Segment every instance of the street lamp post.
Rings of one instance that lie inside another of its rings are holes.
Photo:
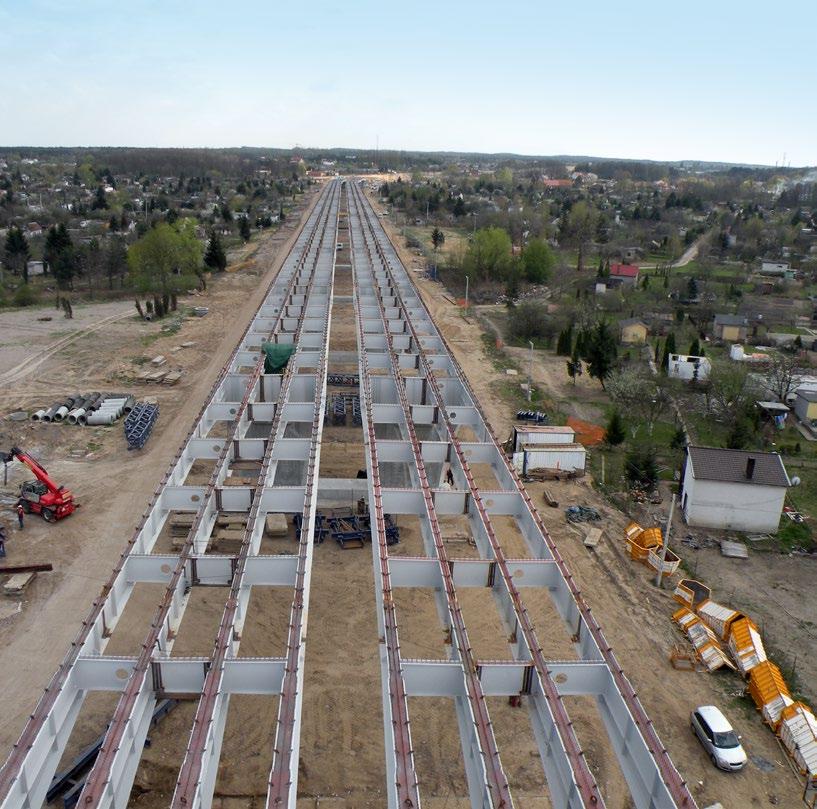
[[[529,352],[528,375],[528,379],[527,400],[529,404],[531,402],[532,394],[532,373],[533,357],[534,343],[531,341],[529,341],[529,346],[530,350]]]

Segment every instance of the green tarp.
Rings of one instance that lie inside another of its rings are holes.
[[[280,373],[286,366],[290,358],[295,352],[295,346],[265,342],[262,345],[262,351],[265,356],[265,361],[264,372],[268,374]]]

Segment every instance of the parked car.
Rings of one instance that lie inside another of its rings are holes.
[[[724,771],[737,771],[743,768],[747,762],[747,756],[740,742],[741,737],[737,735],[729,722],[723,714],[717,707],[709,705],[696,708],[691,715],[691,725],[693,732],[698,738],[715,766]]]

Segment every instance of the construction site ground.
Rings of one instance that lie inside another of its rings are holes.
[[[0,375],[12,372],[0,396],[2,413],[50,406],[61,395],[90,390],[122,390],[156,398],[162,408],[157,428],[143,452],[127,452],[121,428],[84,428],[1,420],[0,447],[16,443],[39,457],[58,482],[70,485],[82,507],[71,518],[51,526],[32,516],[18,533],[8,506],[0,512],[8,528],[7,564],[51,562],[55,571],[39,575],[20,601],[0,601],[0,668],[4,673],[0,705],[0,753],[8,752],[105,580],[292,241],[273,234],[265,237],[252,258],[237,271],[213,279],[207,292],[186,302],[210,307],[206,318],[186,318],[177,333],[162,334],[160,324],[138,321],[131,302],[82,308],[81,336],[62,345],[67,320],[36,321],[56,310],[34,310],[0,315]],[[529,484],[532,497],[683,777],[688,780],[701,808],[719,800],[726,809],[767,806],[800,807],[802,787],[773,736],[747,701],[738,697],[744,685],[736,675],[680,672],[669,667],[668,652],[683,640],[669,618],[675,607],[668,590],[655,589],[648,571],[627,558],[621,531],[630,518],[601,498],[585,480],[547,483],[561,508],[546,508],[542,484]],[[329,540],[315,549],[301,749],[300,807],[338,809],[384,806],[384,763],[376,615],[370,549],[343,551]],[[801,679],[816,682],[814,617],[798,594],[813,590],[813,562],[723,560],[713,551],[698,551],[699,575],[730,605],[758,614],[774,647],[795,653]],[[216,793],[216,809],[246,809],[263,805],[277,706],[275,699],[242,695],[231,702]],[[435,809],[469,807],[454,707],[444,698],[410,701],[414,746],[425,805]],[[481,329],[443,295],[440,285],[417,277],[425,301],[467,375],[498,437],[507,437],[515,414],[495,383],[500,375],[482,353]],[[519,808],[543,809],[550,806],[526,711],[494,698],[488,703],[506,770]],[[167,807],[188,738],[195,702],[181,704],[151,735],[130,801],[136,807]],[[723,774],[714,769],[690,731],[688,717],[693,706],[719,704],[739,729],[752,762],[743,773]],[[254,588],[241,656],[282,654],[291,592],[283,588]],[[617,763],[594,725],[600,721],[594,704],[573,698],[567,704],[610,809],[631,807]],[[413,589],[398,592],[401,639],[405,656],[438,657],[446,653],[431,593]],[[196,592],[180,629],[173,655],[209,655],[225,598],[204,588]],[[460,596],[471,639],[480,658],[508,658],[498,614],[487,592],[464,589]],[[111,639],[107,653],[136,654],[161,593],[154,585],[139,585]],[[364,465],[360,428],[327,428],[321,474],[351,477]],[[544,594],[528,602],[547,657],[575,658],[566,631]],[[102,733],[116,695],[94,693],[83,708],[67,756]],[[562,508],[573,503],[593,506],[603,513],[604,540],[593,552],[585,549],[579,530],[566,524]],[[158,353],[184,372],[177,386],[134,384],[132,372]],[[336,307],[331,349],[354,349],[352,309],[346,318]],[[394,553],[423,553],[416,518],[400,517],[401,541]],[[474,548],[458,540],[467,528],[451,517],[443,529],[452,539],[450,555],[473,556]],[[511,520],[498,526],[500,539],[510,556],[527,555]],[[292,550],[288,539],[278,539],[262,548],[265,553]],[[16,325],[38,323],[31,341],[21,341]],[[408,268],[414,259],[391,232]],[[8,504],[21,477],[10,482],[3,496]],[[184,341],[195,345],[172,352]],[[97,332],[85,332],[107,318]]]

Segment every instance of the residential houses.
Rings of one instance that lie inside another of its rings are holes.
[[[676,354],[670,354],[668,361],[667,374],[670,378],[674,378],[686,381],[705,381],[709,378],[712,368],[710,360],[706,357],[700,356]]]
[[[748,320],[744,315],[716,314],[714,318],[713,327],[713,335],[716,340],[733,343],[744,343],[748,335]]]
[[[610,265],[610,281],[616,282],[628,286],[633,286],[637,285],[639,278],[639,266],[631,264],[616,263]]]
[[[688,446],[682,479],[681,507],[686,523],[692,526],[763,533],[777,533],[787,490],[791,483],[781,458],[777,453],[737,450],[695,446]]]
[[[642,320],[638,318],[627,318],[619,321],[620,335],[620,342],[627,345],[643,345],[646,341],[649,331],[647,324]]]
[[[817,427],[817,391],[813,390],[798,390],[794,402],[794,410],[799,419],[806,424],[813,427]]]

